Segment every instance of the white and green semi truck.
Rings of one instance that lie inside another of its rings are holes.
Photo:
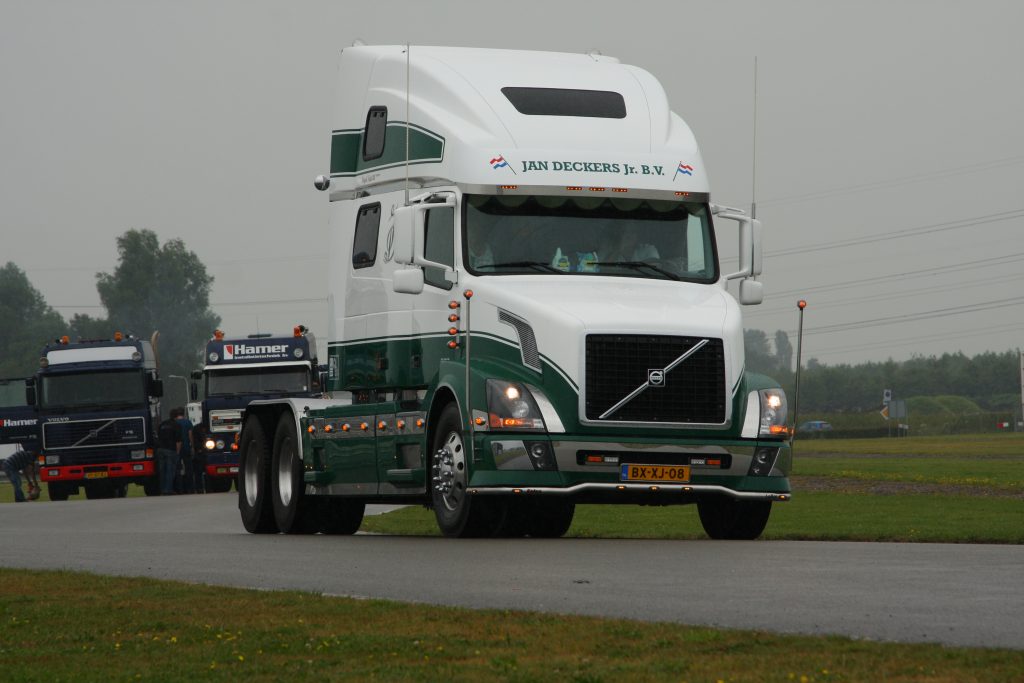
[[[756,538],[766,525],[773,502],[789,500],[791,457],[785,395],[776,381],[745,370],[740,304],[761,303],[761,228],[758,220],[711,203],[706,169],[690,128],[670,110],[664,89],[648,72],[601,55],[435,47],[359,46],[342,50],[329,173],[314,181],[330,197],[328,382],[325,397],[255,401],[248,406],[240,439],[239,508],[250,533],[354,533],[367,503],[423,504],[432,508],[441,531],[448,536],[560,536],[570,527],[576,503],[663,505],[696,504],[702,524],[712,538]],[[738,232],[738,270],[723,272],[714,229],[726,221]],[[738,302],[726,286],[737,279]]]

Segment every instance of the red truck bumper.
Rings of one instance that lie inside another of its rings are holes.
[[[129,478],[156,476],[156,465],[154,460],[149,460],[81,465],[55,466],[41,465],[40,477],[43,482],[60,481],[71,481],[131,477]]]

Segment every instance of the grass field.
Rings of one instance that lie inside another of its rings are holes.
[[[252,591],[142,579],[113,578],[77,573],[0,570],[0,670],[4,681],[365,681],[620,681],[916,681],[1007,681],[1024,679],[1024,652],[879,643],[835,637],[802,637],[619,620],[501,611],[483,611],[326,597],[306,593]]]
[[[840,454],[916,455],[961,457],[984,456],[1000,456],[1024,458],[1024,433],[953,435],[946,436],[870,439],[797,438],[794,452],[797,459],[808,454]]]

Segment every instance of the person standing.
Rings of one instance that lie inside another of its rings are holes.
[[[40,490],[36,476],[38,469],[35,453],[23,450],[19,450],[2,461],[2,468],[14,489],[15,502],[23,502],[38,499]],[[29,492],[27,498],[21,487],[21,475],[25,477]]]
[[[180,430],[173,414],[158,425],[157,438],[158,474],[159,478],[161,495],[172,495],[175,491],[175,479],[178,469],[180,442]]]
[[[180,434],[180,447],[178,452],[183,468],[181,493],[195,493],[194,472],[195,464],[192,455],[195,451],[193,440],[193,430],[194,426],[186,416],[184,408],[178,406],[172,413],[179,428]]]

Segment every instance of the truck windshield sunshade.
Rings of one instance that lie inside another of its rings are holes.
[[[621,94],[609,91],[545,88],[513,87],[504,87],[501,91],[520,113],[528,115],[567,116],[603,118],[626,118],[625,100]]]

